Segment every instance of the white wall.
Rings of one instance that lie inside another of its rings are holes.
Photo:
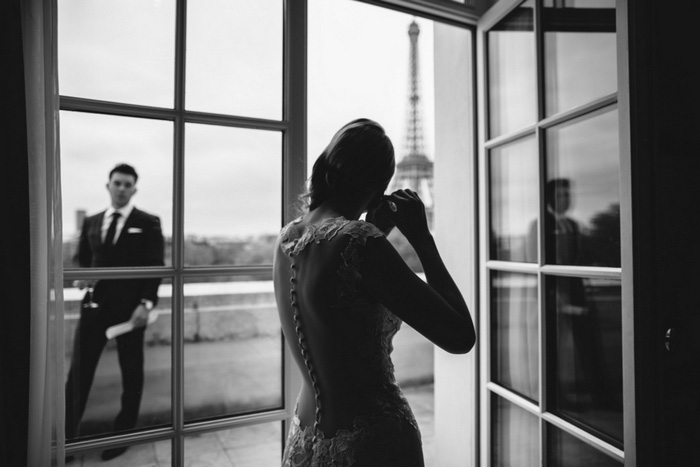
[[[476,318],[476,259],[474,246],[476,231],[474,155],[474,100],[472,94],[472,35],[468,31],[436,23],[434,31],[435,89],[435,234],[437,243],[447,266],[460,287],[474,318]],[[477,350],[479,341],[477,337],[477,347],[467,355],[450,355],[436,348],[435,357],[435,434],[437,467],[475,466],[478,442],[477,367]]]

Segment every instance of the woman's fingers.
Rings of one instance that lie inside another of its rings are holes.
[[[387,200],[393,202],[397,204],[397,208],[403,205],[407,205],[414,204],[422,206],[422,201],[416,192],[409,189],[404,189],[402,190],[398,190],[393,193],[387,197]]]
[[[389,200],[385,198],[381,198],[372,203],[368,209],[366,220],[372,223],[382,231],[387,236],[395,226],[395,223],[392,217],[393,212],[390,207]],[[394,202],[390,202],[396,206]]]
[[[408,237],[419,235],[428,229],[424,205],[417,193],[409,189],[402,189],[396,191],[390,195],[384,198],[389,202],[396,204],[396,210],[391,209],[392,212],[388,213],[398,228]],[[392,205],[388,204],[389,208]]]

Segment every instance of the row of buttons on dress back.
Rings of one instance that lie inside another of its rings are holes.
[[[301,353],[308,371],[312,384],[315,396],[315,403],[316,407],[315,411],[314,432],[314,442],[318,433],[321,420],[321,398],[320,389],[314,367],[306,345],[306,339],[303,332],[300,315],[296,298],[296,267],[294,263],[293,255],[289,254],[292,262],[291,266],[290,291],[290,297],[293,314],[293,319],[295,324],[295,328]]]

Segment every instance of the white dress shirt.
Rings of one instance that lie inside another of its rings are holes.
[[[131,213],[134,207],[131,203],[130,203],[123,207],[118,209],[111,207],[106,210],[101,228],[101,238],[104,243],[107,232],[112,221],[112,213],[118,212],[120,215],[117,222],[113,244],[116,243],[125,224],[126,220]],[[153,301],[146,299],[142,299],[141,302],[149,312],[154,306]]]
[[[104,243],[107,232],[112,221],[112,214],[116,212],[120,212],[120,217],[118,218],[117,223],[113,244],[117,242],[126,220],[131,213],[134,207],[131,203],[130,203],[123,207],[118,209],[111,207],[106,210],[101,228],[101,238]]]

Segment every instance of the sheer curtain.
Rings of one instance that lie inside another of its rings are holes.
[[[57,53],[57,28],[56,5],[55,0],[21,0],[22,37],[25,79],[27,132],[27,152],[29,179],[30,267],[30,337],[29,402],[27,452],[28,466],[64,465],[63,400],[63,299],[60,169],[59,158]]]

